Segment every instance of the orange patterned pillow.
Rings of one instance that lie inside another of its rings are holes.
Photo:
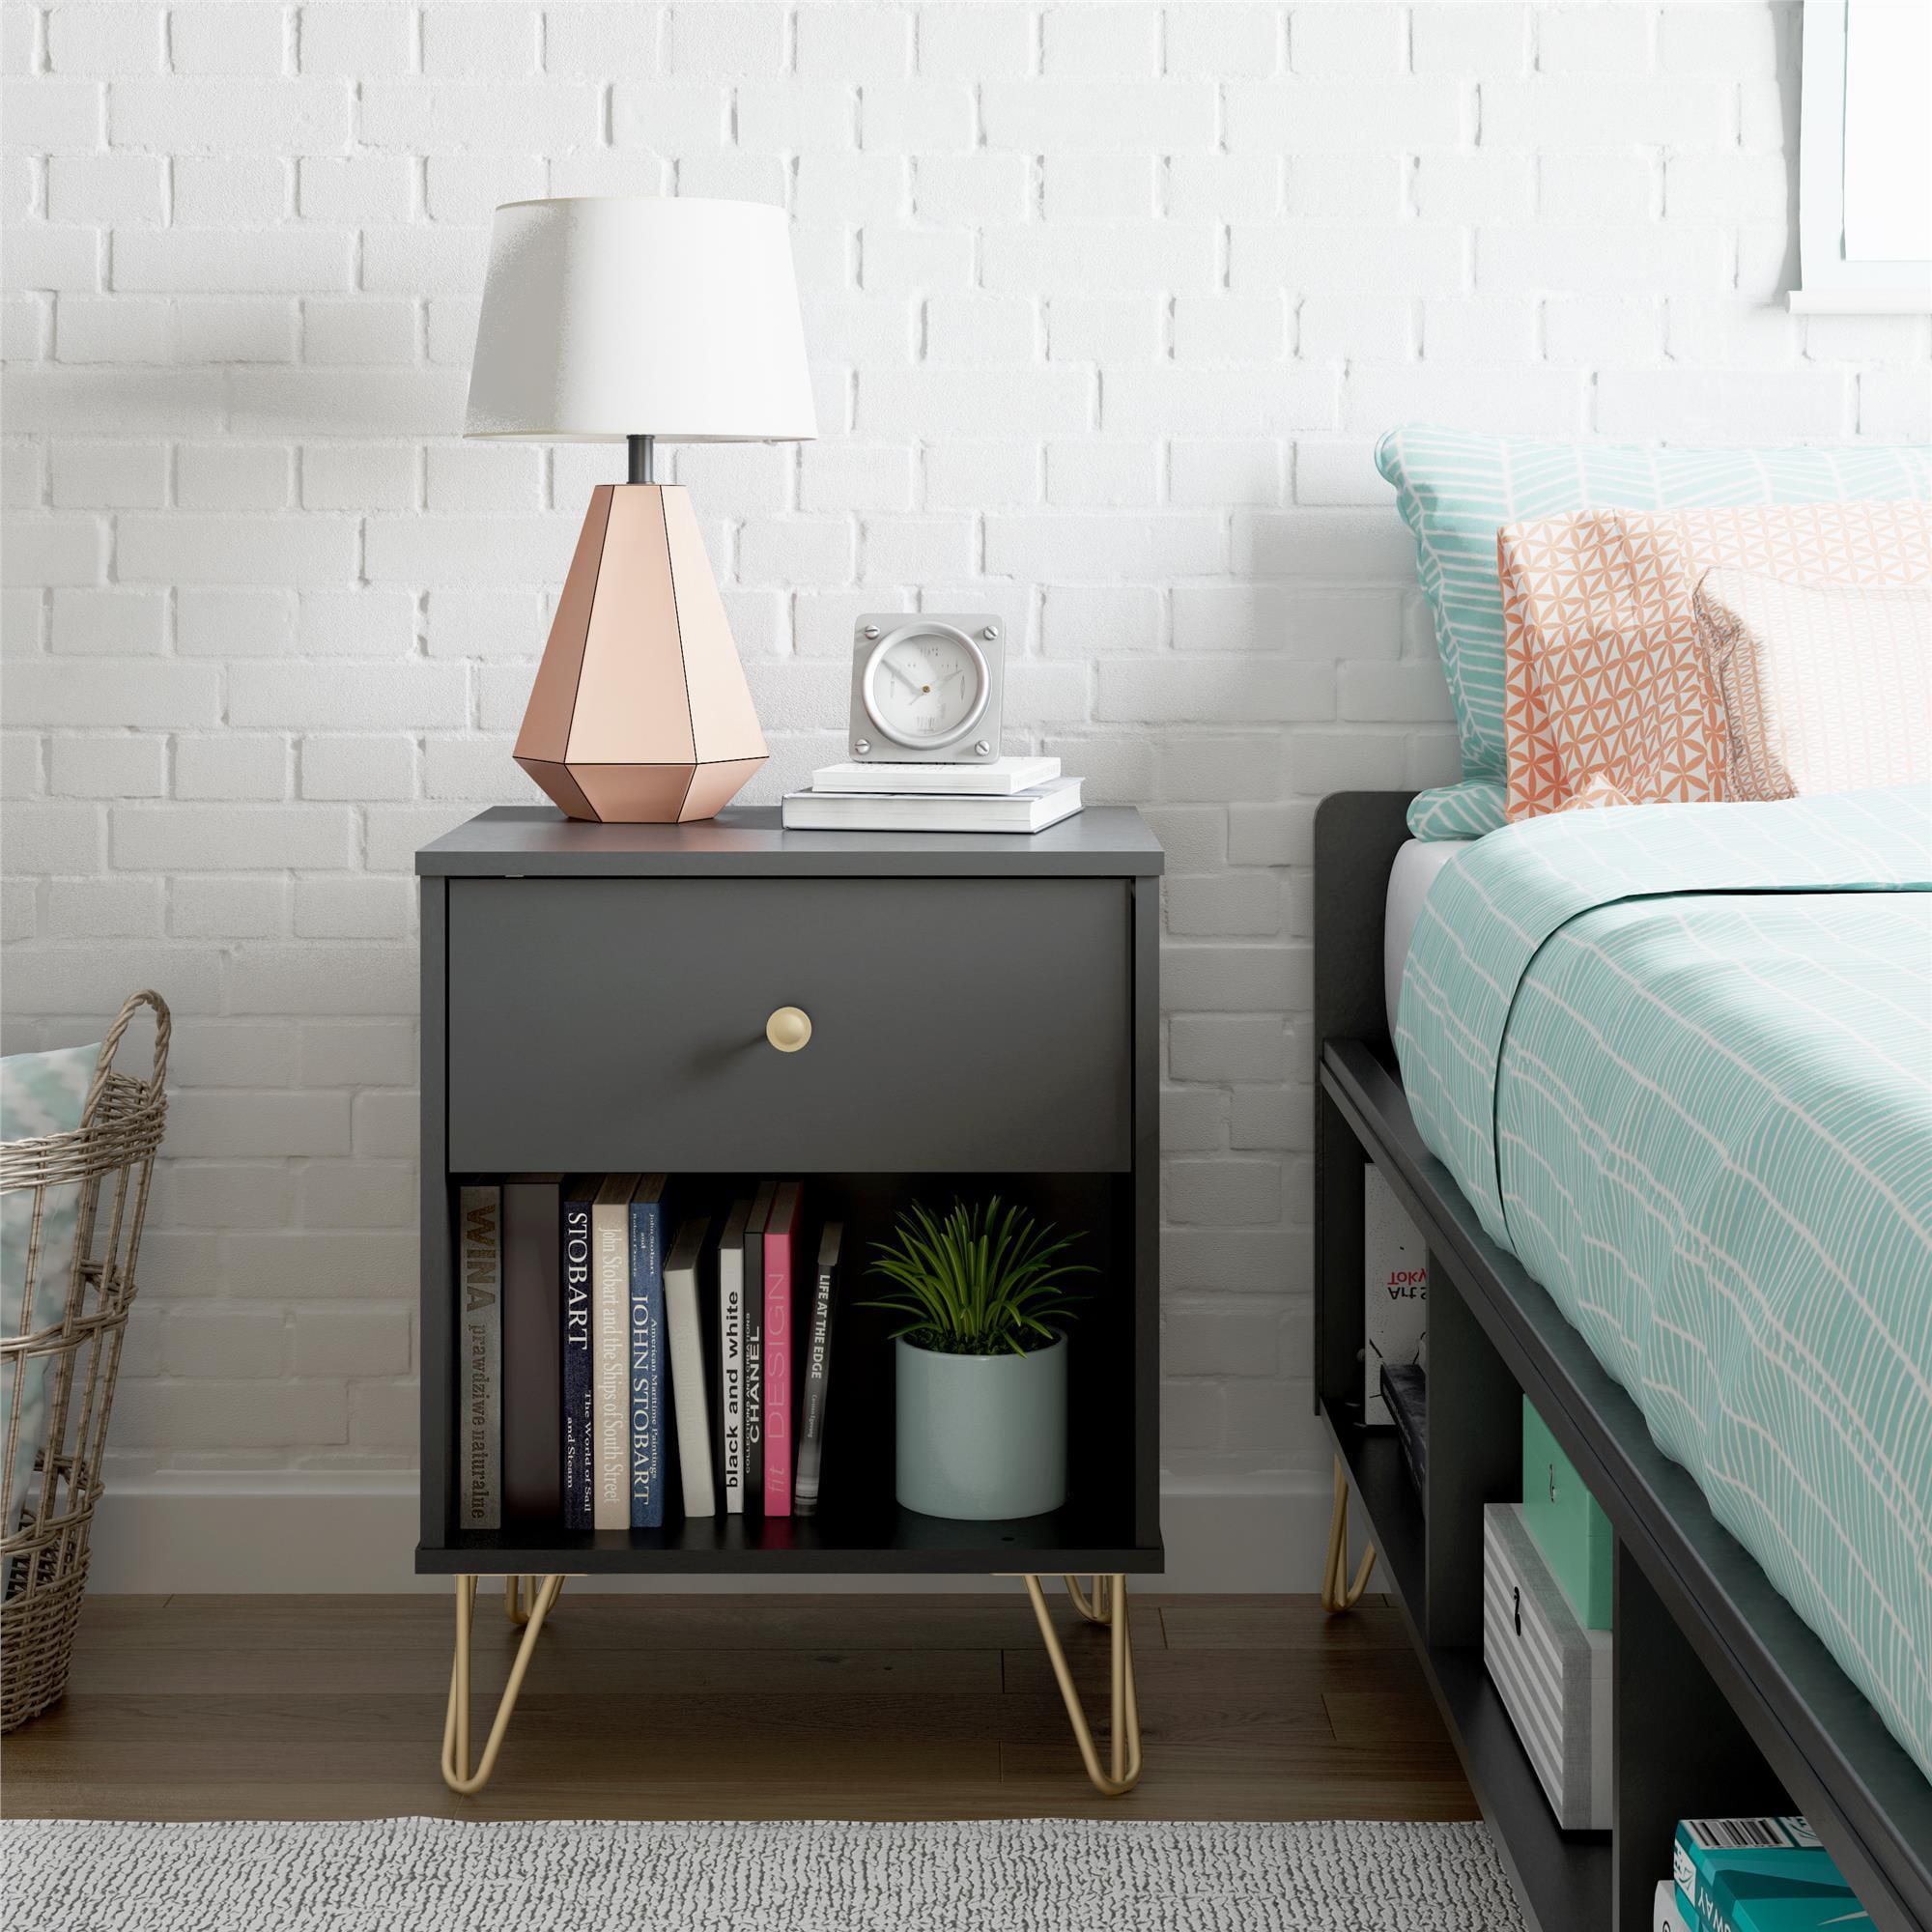
[[[1932,579],[1932,505],[1903,500],[1704,509],[1664,513],[1591,511],[1507,526],[1498,532],[1498,564],[1504,614],[1507,816],[1512,820],[1580,806],[1720,799],[1725,796],[1725,719],[1699,648],[1691,598],[1703,572],[1719,565],[1811,583],[1922,583]]]

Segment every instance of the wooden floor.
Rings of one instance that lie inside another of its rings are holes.
[[[1133,1630],[1146,1750],[1144,1782],[1125,1800],[1100,1801],[1084,1779],[1031,1613],[1016,1584],[1014,1597],[618,1597],[565,1594],[540,1646],[494,1781],[478,1799],[453,1799],[437,1775],[454,1614],[446,1597],[192,1597],[90,1600],[67,1700],[4,1742],[4,1800],[9,1814],[133,1818],[360,1817],[407,1812],[479,1817],[962,1817],[1039,1814],[1263,1819],[1452,1819],[1477,1814],[1393,1608],[1378,1598],[1331,1621],[1311,1598],[1135,1597]],[[478,1739],[515,1642],[497,1598],[482,1596],[477,1616]],[[1081,1624],[1063,1600],[1056,1610],[1096,1719],[1104,1716],[1105,1633]]]

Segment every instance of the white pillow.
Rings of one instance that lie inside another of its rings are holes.
[[[1699,643],[1725,716],[1728,743],[1726,796],[1737,800],[1765,800],[1923,781],[1932,779],[1932,587],[1802,583],[1719,566],[1705,573],[1692,599]]]
[[[0,1194],[0,1333],[13,1338],[61,1320],[71,1278],[80,1187],[71,1183],[43,1189],[40,1249],[35,1267],[35,1305],[30,1318],[25,1306],[26,1273],[35,1194],[29,1188]],[[77,1129],[101,1049],[95,1045],[0,1058],[0,1137],[9,1140],[39,1138]],[[0,1535],[17,1531],[39,1452],[44,1446],[47,1354],[28,1359],[21,1379],[20,1434],[0,1504]],[[0,1374],[0,1451],[3,1455],[11,1419],[14,1379],[11,1370]]]

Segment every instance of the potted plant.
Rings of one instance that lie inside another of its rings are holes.
[[[1056,1239],[1032,1215],[994,1197],[980,1207],[957,1203],[942,1221],[917,1203],[900,1216],[894,1239],[881,1243],[871,1271],[894,1284],[892,1292],[867,1304],[909,1318],[895,1333],[896,1396],[896,1496],[901,1507],[941,1518],[990,1520],[1029,1517],[1060,1507],[1065,1492],[1066,1339],[1061,1325],[1075,1315],[1067,1279],[1093,1269],[1061,1259],[1073,1237]]]

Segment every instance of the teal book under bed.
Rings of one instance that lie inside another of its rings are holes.
[[[1660,1446],[1693,1473],[1714,1510],[1818,1634],[1919,1766],[1932,1776],[1932,790],[1918,787],[1751,805],[1657,806],[1562,813],[1507,828],[1474,843],[1435,879],[1407,957],[1396,1032],[1402,1070],[1417,1124],[1498,1240],[1522,1260],[1637,1404]]]

